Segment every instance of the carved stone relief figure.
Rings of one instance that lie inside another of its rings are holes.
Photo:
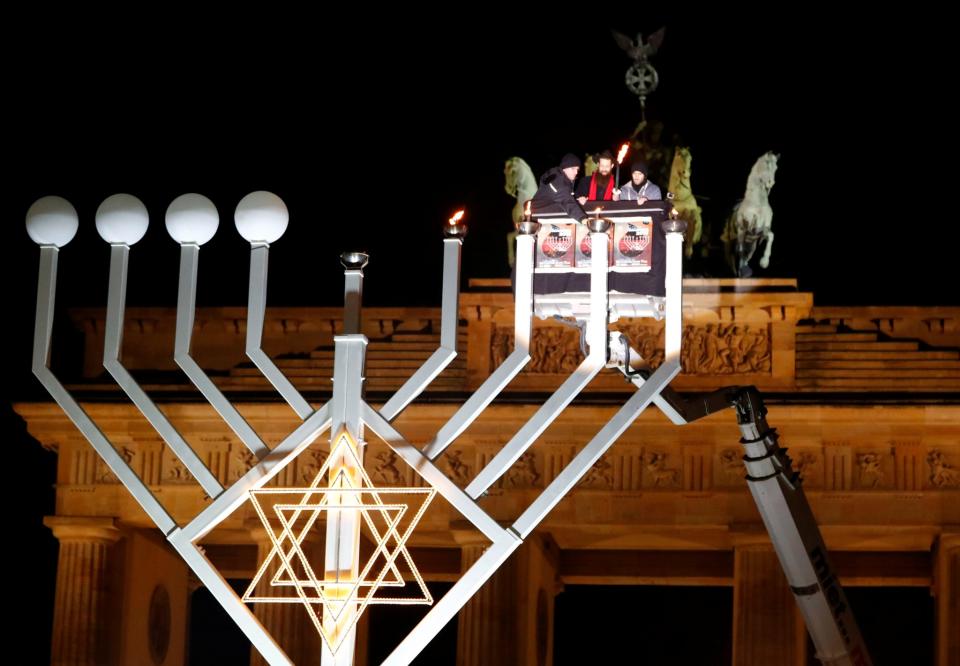
[[[665,467],[668,454],[651,452],[645,456],[645,467],[651,478],[655,487],[677,485],[679,477],[679,470],[675,468],[669,468]]]
[[[742,460],[742,452],[737,449],[729,448],[722,451],[719,457],[719,466],[724,476],[730,479],[743,479],[745,472],[744,464]]]
[[[817,456],[809,452],[800,452],[793,460],[793,467],[804,479],[811,470],[817,464],[818,460]]]
[[[378,452],[375,457],[377,461],[374,465],[373,476],[375,480],[390,486],[400,485],[402,478],[402,474],[395,464],[399,461],[396,455],[393,451]]]
[[[927,462],[930,468],[930,483],[937,488],[943,488],[956,487],[960,486],[960,471],[946,462],[943,455],[940,451],[934,450],[929,453],[927,457]]]
[[[707,374],[718,374],[729,368],[733,367],[730,354],[730,339],[725,335],[720,327],[708,323],[704,330],[702,339],[703,343],[698,360],[699,366],[705,370]]]
[[[770,331],[767,327],[757,328],[748,325],[718,324],[708,324],[704,327],[688,326],[683,329],[683,351],[680,357],[680,362],[684,373],[694,375],[719,375],[760,372],[770,372]]]
[[[184,484],[193,482],[193,476],[182,462],[176,457],[172,455],[164,461],[166,464],[163,477],[165,483],[174,484]]]
[[[770,327],[745,324],[709,324],[703,326],[688,325],[684,327],[681,363],[683,374],[710,375],[769,373],[772,369]],[[576,330],[557,326],[534,327],[531,343],[531,360],[523,372],[535,374],[566,374],[572,372],[583,359]],[[664,355],[663,327],[632,323],[621,323],[617,328],[628,337],[631,345],[654,370],[662,363]],[[513,330],[505,327],[495,327],[491,344],[491,367],[499,366],[513,350]]]
[[[104,462],[100,456],[96,456],[96,474],[94,482],[97,484],[118,484],[119,480]],[[135,455],[136,451],[126,446],[120,446],[118,452],[125,462],[129,465],[131,464]]]
[[[502,364],[512,351],[514,343],[514,334],[513,330],[505,327],[495,327],[493,333],[491,344],[491,368],[495,368]]]
[[[719,324],[708,324],[704,327],[687,326],[684,330],[681,363],[684,373],[706,375],[712,374],[765,373],[771,371],[771,361],[769,331],[767,327],[756,328],[749,325]]]
[[[444,458],[447,474],[457,485],[462,487],[468,483],[470,472],[468,465],[462,461],[462,450],[455,450],[447,454]]]
[[[662,362],[664,357],[664,330],[662,326],[657,327],[632,323],[619,326],[619,330],[627,336],[633,349],[638,352],[645,362],[653,369],[657,368]]]
[[[299,456],[296,462],[299,481],[306,486],[311,485],[328,457],[328,452],[315,448],[310,448]]]
[[[248,472],[252,467],[258,463],[257,457],[248,449],[243,445],[234,450],[231,459],[232,466],[231,475],[234,482]]]
[[[583,478],[578,485],[585,488],[611,489],[614,485],[613,465],[609,461],[607,456],[603,456],[594,464]]]
[[[744,327],[744,343],[740,345],[745,348],[742,357],[742,364],[738,366],[737,372],[772,372],[772,363],[770,347],[770,333],[769,329],[758,331]]]
[[[506,477],[506,484],[511,487],[522,488],[536,487],[541,476],[536,467],[534,452],[525,452],[509,470]]]
[[[576,369],[582,359],[577,332],[568,328],[556,326],[534,328],[531,343],[531,360],[528,365],[528,372],[543,374],[569,373]]]
[[[883,482],[885,474],[881,467],[882,458],[880,454],[874,453],[857,454],[857,461],[860,471],[859,482],[861,486],[871,488],[876,488]]]

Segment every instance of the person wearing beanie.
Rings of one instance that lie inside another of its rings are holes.
[[[571,153],[566,153],[560,161],[559,168],[564,169],[576,167],[579,172],[581,165],[579,158],[575,155]]]
[[[626,183],[620,191],[620,200],[637,200],[639,206],[649,200],[662,200],[662,194],[660,188],[647,178],[648,168],[647,164],[641,160],[636,160],[631,166],[631,180]]]
[[[604,150],[598,155],[597,170],[588,178],[582,178],[577,187],[576,195],[581,205],[588,201],[606,201],[619,199],[614,176],[612,172],[615,159],[610,150]]]
[[[558,205],[572,219],[580,222],[586,219],[587,215],[574,196],[574,183],[581,167],[580,159],[568,152],[560,161],[559,165],[547,171],[540,179],[540,185],[532,200],[532,205],[542,207],[554,204]]]

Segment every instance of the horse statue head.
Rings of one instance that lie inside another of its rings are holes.
[[[504,171],[505,181],[505,190],[510,196],[518,199],[521,207],[526,200],[532,198],[537,188],[537,183],[531,168],[522,158],[512,157],[505,161]]]
[[[727,262],[739,277],[749,277],[753,271],[748,264],[762,240],[765,244],[764,252],[759,261],[761,268],[768,268],[774,236],[772,229],[772,209],[767,198],[775,182],[775,175],[779,156],[768,150],[755,162],[748,176],[744,197],[735,207],[725,227],[722,239],[725,245]]]
[[[674,195],[676,199],[682,199],[688,196],[692,196],[691,182],[691,170],[692,156],[688,147],[677,147],[675,151],[670,170],[670,179],[668,188]]]
[[[522,158],[512,157],[506,160],[504,168],[505,190],[510,196],[516,198],[516,203],[512,211],[512,218],[514,225],[522,221],[524,204],[535,195],[538,185],[531,168]],[[510,266],[514,266],[514,240],[517,232],[512,231],[507,235],[508,251],[508,262]]]
[[[775,182],[775,176],[779,155],[775,154],[771,151],[768,151],[759,158],[754,164],[748,177],[747,192],[749,194],[752,188],[756,190],[762,190],[768,195]]]
[[[693,246],[701,240],[702,232],[702,210],[697,203],[691,187],[691,170],[692,156],[688,147],[676,147],[670,171],[670,179],[668,189],[674,196],[674,207],[677,211],[680,218],[687,222],[687,230],[684,243],[684,254],[689,258],[693,253]]]
[[[584,162],[584,170],[583,177],[589,177],[593,175],[597,170],[598,166],[597,161],[594,154],[590,154],[586,155]]]

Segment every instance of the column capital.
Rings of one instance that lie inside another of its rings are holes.
[[[753,548],[764,549],[772,549],[772,543],[769,535],[763,525],[745,525],[731,526],[729,534],[732,543],[735,549]]]
[[[951,551],[960,548],[960,529],[955,530],[948,530],[941,532],[938,538],[938,548],[942,551]]]
[[[269,544],[270,540],[263,524],[257,516],[249,517],[244,520],[243,527],[248,533],[253,542],[258,545]]]
[[[192,593],[201,588],[205,586],[203,583],[196,575],[192,570],[188,568],[187,583],[188,595],[192,595]]]
[[[461,548],[469,546],[477,546],[485,548],[491,544],[490,540],[474,525],[466,520],[454,520],[450,522],[450,533],[453,539]]]
[[[111,544],[120,540],[123,535],[114,518],[98,517],[63,516],[46,516],[43,521],[57,539],[61,542],[101,542],[107,544]]]

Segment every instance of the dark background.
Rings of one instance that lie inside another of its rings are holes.
[[[631,35],[667,26],[666,42],[654,59],[661,86],[648,100],[648,112],[693,151],[693,185],[715,234],[743,190],[751,164],[767,149],[782,155],[771,199],[776,237],[771,267],[759,275],[798,278],[801,290],[814,292],[817,304],[959,305],[954,268],[958,237],[953,209],[955,97],[947,21],[918,7],[840,17],[824,9],[715,11],[543,6],[537,15],[507,14],[462,18],[431,10],[441,27],[404,28],[425,17],[372,9],[363,17],[328,19],[250,13],[204,19],[190,14],[122,17],[128,24],[117,28],[100,15],[48,15],[12,20],[6,25],[3,144],[6,192],[0,204],[11,235],[1,270],[7,306],[3,425],[6,453],[18,470],[11,492],[23,508],[8,510],[9,529],[23,542],[9,594],[28,595],[37,612],[20,623],[24,664],[47,661],[57,547],[39,519],[53,512],[54,457],[30,438],[6,402],[47,398],[28,371],[38,253],[23,231],[24,212],[37,197],[54,193],[72,200],[82,218],[78,237],[61,252],[58,315],[71,305],[105,305],[108,251],[92,224],[97,205],[108,195],[124,191],[141,197],[151,212],[151,229],[132,252],[128,303],[173,307],[179,250],[163,229],[163,212],[174,196],[195,191],[210,196],[221,212],[221,232],[202,250],[198,305],[243,305],[246,299],[247,247],[232,228],[232,209],[245,193],[265,188],[281,196],[290,208],[290,229],[273,247],[269,300],[272,305],[334,305],[342,298],[340,251],[360,248],[372,254],[365,284],[366,304],[437,305],[440,297],[441,225],[456,208],[466,207],[470,233],[464,249],[463,277],[506,276],[506,242],[513,200],[503,191],[503,162],[521,155],[539,176],[565,153],[616,149],[639,121],[639,105],[622,83],[629,61],[609,37],[610,26]],[[58,358],[68,379],[72,367],[62,350]]]

